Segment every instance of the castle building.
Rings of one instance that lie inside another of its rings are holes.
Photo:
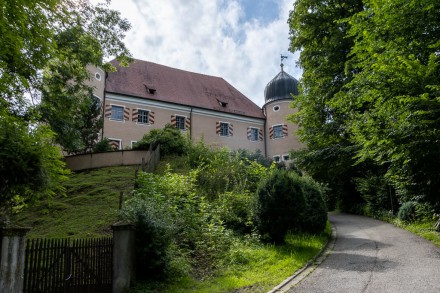
[[[259,152],[276,161],[288,161],[289,150],[301,148],[301,144],[295,134],[296,126],[286,121],[286,116],[294,111],[289,107],[294,95],[298,95],[297,81],[282,69],[265,88],[265,104],[262,109],[222,78],[177,69],[150,62],[135,59],[128,67],[121,67],[114,63],[118,71],[105,73],[98,68],[90,68],[95,89],[94,95],[100,99],[103,110],[104,122],[102,137],[108,138],[116,149],[129,148],[152,129],[161,129],[167,124],[172,124],[195,141],[202,140],[209,145],[221,147],[228,146],[231,150],[242,149]]]

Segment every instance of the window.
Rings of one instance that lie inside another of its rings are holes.
[[[111,119],[116,120],[120,120],[121,122],[124,118],[124,107],[111,105]]]
[[[287,154],[283,154],[282,157],[283,161],[288,161],[289,159],[289,155]]]
[[[276,125],[278,126],[273,126],[273,137],[276,138],[283,138],[283,130],[282,125]]]
[[[131,148],[135,147],[133,146],[138,142],[136,141],[131,141]]]
[[[273,156],[273,158],[274,162],[278,162],[276,163],[280,162],[280,156],[278,155],[277,155]]]
[[[257,128],[251,128],[250,140],[253,141],[258,141],[259,139],[259,129]]]
[[[122,146],[121,139],[113,138],[109,138],[109,143],[113,150],[120,150]]]
[[[226,123],[221,122],[220,125],[220,136],[229,136],[229,125],[230,124]]]
[[[95,75],[95,79],[100,80],[101,80],[101,75],[100,74],[96,72]]]
[[[280,107],[277,105],[273,107],[273,111],[276,112],[280,110]]]
[[[93,102],[94,108],[95,106],[97,110],[100,110],[101,108],[101,102],[100,98],[95,95],[92,95]]]
[[[186,117],[182,116],[176,116],[176,123],[175,121],[176,128],[180,129],[181,130],[186,130],[185,121],[186,123]]]
[[[139,108],[138,113],[138,118],[137,122],[140,123],[145,124],[149,124],[149,111],[145,110],[140,110]]]

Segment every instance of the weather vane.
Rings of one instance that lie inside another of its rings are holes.
[[[283,72],[283,65],[284,67],[283,60],[288,58],[288,56],[285,56],[281,54],[281,62],[280,67],[281,65],[281,69]]]

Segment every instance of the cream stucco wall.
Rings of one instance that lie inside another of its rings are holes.
[[[267,157],[272,158],[275,156],[280,156],[282,160],[282,155],[288,155],[291,150],[297,150],[303,148],[303,144],[300,142],[298,137],[296,133],[298,126],[286,120],[287,115],[295,113],[298,110],[290,108],[291,100],[275,100],[264,105],[264,110],[267,118],[266,121]],[[277,125],[283,125],[283,124],[287,125],[287,136],[280,138],[269,138],[269,131],[270,127]],[[274,108],[278,106],[280,108],[277,112]]]
[[[120,121],[115,121],[108,117],[104,117],[104,125],[103,136],[112,139],[120,140],[122,148],[126,148],[131,147],[131,142],[140,140],[144,134],[153,129],[162,129],[167,123],[171,123],[171,116],[176,115],[183,116],[191,120],[191,126],[182,133],[190,136],[193,141],[197,141],[203,139],[206,144],[222,147],[226,146],[232,150],[241,149],[247,149],[253,151],[260,150],[264,155],[264,119],[247,117],[225,112],[221,112],[155,101],[112,94],[106,94],[106,106],[116,105],[129,109],[128,120]],[[140,109],[147,110],[154,113],[154,124],[139,124],[135,121],[132,121],[132,109]],[[233,125],[233,135],[225,137],[221,136],[216,133],[216,122],[225,122]],[[263,141],[252,141],[247,138],[247,131],[248,127],[258,128],[263,130]]]

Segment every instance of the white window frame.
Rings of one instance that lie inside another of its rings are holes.
[[[139,109],[138,107],[137,111],[138,109],[138,117],[136,123],[139,124],[146,125],[150,125],[150,115],[151,111],[147,109]],[[147,122],[143,122],[139,121],[140,115],[141,117],[140,112],[143,111],[147,112]]]
[[[101,74],[99,72],[95,72],[94,76],[96,80],[100,81],[101,79]]]
[[[274,155],[273,157],[273,161],[277,163],[281,162],[281,156],[279,155]]]
[[[219,135],[223,137],[228,137],[229,135],[229,129],[230,123],[226,122],[220,122],[220,130]],[[226,134],[227,135],[223,134],[223,130],[222,126],[223,126],[226,125]]]
[[[119,141],[119,143],[118,150],[122,150],[122,139],[114,138],[108,138],[109,142],[114,141]]]
[[[124,114],[125,106],[111,104],[110,107],[111,105],[111,111],[110,120],[117,121],[119,121],[124,122],[125,121],[124,116]],[[122,119],[119,119],[113,118],[113,107],[123,108],[122,109]]]
[[[276,139],[280,139],[284,137],[283,129],[283,125],[281,124],[277,125],[273,125],[272,127],[273,131],[273,138]],[[281,130],[281,136],[276,136],[276,132],[275,130],[276,128],[280,128]]]
[[[259,130],[260,130],[259,128],[251,127],[251,133],[250,140],[254,142],[258,142],[259,140]],[[254,130],[256,134],[256,138],[255,140],[253,136],[254,132],[253,134]]]
[[[290,159],[290,155],[288,154],[284,154],[280,157],[282,157],[282,161],[289,161]],[[288,159],[285,159],[286,156]]]
[[[274,105],[273,107],[273,111],[276,112],[278,112],[280,110],[280,106],[278,105]]]
[[[136,142],[137,144],[137,141],[133,141],[132,139],[131,144],[131,148],[133,148],[133,146]]]
[[[182,115],[175,115],[176,122],[175,123],[175,127],[180,130],[182,131],[186,131],[186,121],[187,117]],[[184,119],[183,120],[182,126],[181,123],[178,123],[178,119],[180,118]]]

